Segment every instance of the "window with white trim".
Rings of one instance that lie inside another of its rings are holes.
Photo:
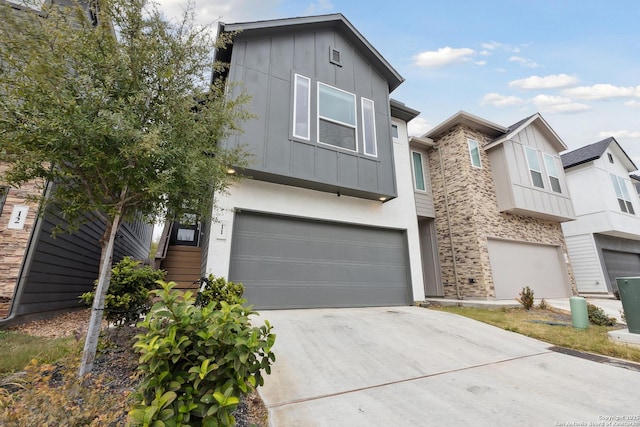
[[[412,155],[414,178],[414,185],[416,190],[421,191],[426,191],[425,180],[424,176],[423,161],[422,155],[420,152],[412,151]]]
[[[468,139],[468,144],[471,162],[472,166],[476,168],[482,168],[479,148],[479,145],[477,141],[470,139]]]
[[[610,174],[613,186],[615,191],[619,206],[622,212],[631,214],[635,214],[635,212],[627,189],[625,180],[622,178],[613,174]]]
[[[377,157],[377,150],[375,126],[375,114],[374,101],[364,98],[361,99],[362,113],[362,121],[364,153],[371,156]]]
[[[562,193],[560,183],[557,166],[556,159],[552,155],[545,153],[543,155],[545,166],[549,180],[550,185],[553,191],[558,193]]]
[[[310,140],[310,99],[311,81],[309,78],[296,74],[295,73],[294,96],[294,109],[293,132],[293,136],[307,140]]]
[[[318,142],[324,143],[353,151],[358,151],[357,136],[356,111],[356,96],[350,93],[334,87],[318,82]]]
[[[9,190],[9,187],[5,186],[0,186],[0,214],[1,216],[2,212]]]
[[[541,166],[538,154],[538,151],[530,147],[525,146],[526,157],[532,183],[536,187],[540,188],[544,188],[544,184],[543,179]]]
[[[399,133],[398,126],[394,124],[392,124],[391,127],[392,138],[395,140],[399,138]]]
[[[314,141],[354,152],[359,152],[372,157],[378,157],[377,146],[376,117],[374,101],[312,79],[299,74],[294,74],[292,88],[293,94],[292,131],[291,137],[307,141]],[[314,113],[315,117],[311,116],[312,111],[311,104],[318,106]],[[314,93],[310,88],[317,82],[317,89]],[[396,139],[398,130],[396,126],[392,131]],[[362,140],[362,149],[358,140]]]

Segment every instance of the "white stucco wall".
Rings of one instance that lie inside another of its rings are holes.
[[[244,180],[230,189],[229,194],[217,196],[216,203],[218,208],[217,223],[212,224],[207,264],[207,272],[227,279],[229,271],[233,224],[235,210],[240,209],[276,214],[371,226],[406,230],[408,245],[410,271],[413,300],[418,301],[424,300],[424,291],[418,229],[413,190],[412,176],[406,126],[399,126],[400,138],[393,143],[398,197],[385,203],[323,192],[248,179]]]

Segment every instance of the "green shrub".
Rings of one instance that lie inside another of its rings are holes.
[[[129,424],[137,426],[163,425],[170,426],[230,426],[236,423],[232,413],[238,406],[240,395],[264,384],[263,373],[270,374],[270,363],[276,359],[271,350],[275,340],[271,326],[266,320],[264,326],[252,327],[248,316],[255,314],[250,307],[220,301],[219,305],[213,301],[203,307],[195,306],[191,291],[182,293],[172,289],[176,284],[160,282],[163,289],[152,291],[159,299],[144,320],[137,325],[146,329],[148,333],[137,335],[134,347],[140,355],[139,368],[144,377],[139,394],[140,402],[129,412]]]
[[[615,326],[618,320],[613,317],[608,316],[601,308],[589,303],[587,304],[588,318],[590,323],[594,325],[601,326]]]
[[[143,266],[141,262],[134,260],[129,257],[125,257],[112,267],[109,289],[105,299],[105,319],[118,325],[128,325],[133,324],[139,320],[141,314],[146,313],[151,305],[149,291],[158,287],[156,282],[164,278],[164,270],[155,270],[150,266]],[[92,305],[95,291],[84,293],[80,298],[88,305]]]
[[[517,301],[522,304],[525,309],[528,310],[532,308],[534,304],[534,291],[529,288],[531,287],[527,286],[522,289],[522,290],[519,294]]]
[[[202,277],[200,280],[201,287],[203,283],[204,286],[196,297],[195,304],[200,307],[203,307],[214,301],[216,310],[220,308],[220,304],[223,300],[229,304],[242,304],[243,302],[242,296],[244,291],[243,285],[239,283],[227,282],[224,278],[220,277],[217,278],[212,274],[207,277]]]
[[[543,310],[546,310],[549,306],[546,300],[544,298],[540,301],[539,306],[539,308]]]

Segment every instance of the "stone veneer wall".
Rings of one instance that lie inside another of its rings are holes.
[[[33,229],[37,215],[37,204],[28,201],[26,197],[41,194],[43,185],[34,181],[27,184],[20,188],[10,188],[4,207],[0,213],[0,318],[6,317],[19,275],[22,263],[31,233]],[[8,224],[11,213],[15,205],[25,205],[30,206],[24,228],[21,230],[7,229]],[[6,169],[6,165],[0,164],[0,176]]]
[[[429,150],[429,163],[436,216],[436,227],[442,279],[445,298],[457,298],[454,270],[441,167],[440,154],[444,163],[445,177],[453,242],[460,295],[465,298],[486,299],[496,298],[488,250],[487,237],[516,240],[556,245],[561,247],[566,260],[567,251],[560,223],[529,217],[499,213],[488,156],[481,148],[482,169],[472,167],[466,138],[476,139],[481,147],[490,141],[488,137],[468,127],[458,125],[436,142],[437,150]],[[567,263],[572,292],[577,293],[573,271]],[[477,283],[469,283],[469,278],[474,278]]]

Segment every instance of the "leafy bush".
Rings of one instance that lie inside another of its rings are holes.
[[[601,308],[589,303],[587,304],[588,318],[590,323],[594,325],[603,326],[615,326],[617,323],[617,319],[613,317],[608,316]]]
[[[118,325],[130,325],[139,320],[141,314],[146,313],[151,305],[149,295],[150,290],[157,288],[156,282],[164,278],[164,270],[155,270],[150,266],[142,266],[140,261],[133,260],[129,257],[125,257],[112,267],[109,289],[105,299],[105,319]],[[92,305],[95,291],[84,293],[80,298],[88,305]],[[97,279],[95,285],[97,286]]]
[[[519,294],[517,301],[522,304],[525,309],[528,310],[532,308],[534,304],[534,291],[529,288],[531,287],[527,286],[522,289],[522,290]]]
[[[539,308],[545,310],[549,307],[549,306],[546,300],[544,298],[540,301],[539,306]]]
[[[219,277],[217,278],[212,274],[207,277],[202,277],[200,280],[200,285],[204,284],[204,286],[196,296],[195,305],[202,308],[212,302],[215,303],[214,307],[219,310],[220,307],[220,302],[225,301],[230,304],[242,304],[243,302],[242,296],[244,291],[243,285],[239,283],[228,282],[223,278]]]
[[[255,314],[250,308],[241,304],[230,304],[225,301],[218,303],[212,301],[203,307],[195,306],[191,291],[182,293],[172,289],[176,284],[160,282],[163,289],[152,291],[159,299],[144,320],[137,325],[146,329],[148,333],[138,335],[134,347],[140,355],[139,369],[145,375],[139,392],[140,402],[129,413],[130,425],[157,426],[230,426],[236,423],[232,413],[236,408],[241,395],[264,383],[262,371],[269,375],[271,362],[275,360],[275,356],[271,351],[275,338],[270,324],[266,321],[264,326],[252,327],[248,316]]]

